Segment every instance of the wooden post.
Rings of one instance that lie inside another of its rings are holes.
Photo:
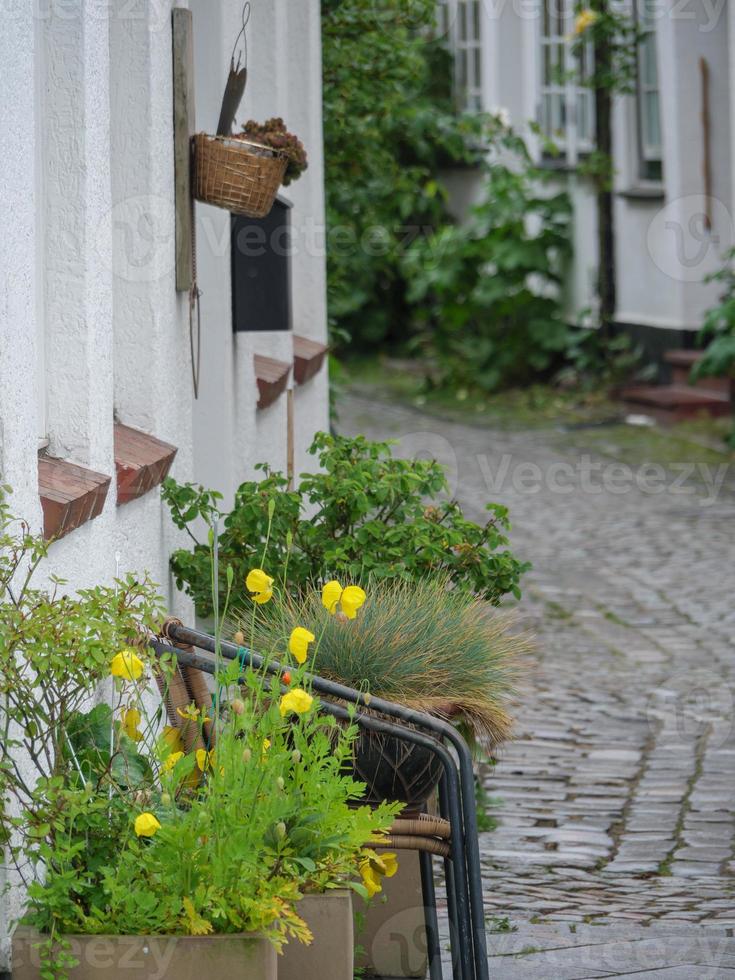
[[[609,172],[597,176],[598,258],[598,292],[600,304],[600,326],[603,339],[609,339],[616,311],[616,283],[613,196],[612,182],[613,177],[612,94],[610,88],[599,86],[594,89],[595,105],[595,133],[597,150],[609,163]],[[595,71],[605,74],[610,73],[612,60],[609,41],[605,39],[594,43]],[[603,15],[607,10],[607,0],[602,0],[597,9]]]
[[[191,180],[191,140],[195,127],[194,77],[192,14],[190,10],[177,7],[172,10],[173,62],[173,98],[175,218],[176,290],[189,291],[193,283],[193,218]]]
[[[711,130],[709,104],[709,66],[707,60],[703,57],[699,57],[699,63],[701,86],[701,114],[703,157],[703,172],[705,220],[705,229],[709,232],[712,226],[711,187],[711,155],[710,138]]]
[[[287,390],[287,468],[288,490],[293,490],[294,486],[294,394],[293,382],[291,382]]]

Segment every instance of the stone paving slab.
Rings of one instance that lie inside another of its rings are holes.
[[[516,739],[499,749],[496,764],[480,771],[499,828],[481,837],[487,923],[509,920],[513,954],[493,953],[491,963],[498,977],[548,977],[555,980],[602,976],[677,978],[735,977],[735,467],[728,465],[717,496],[708,498],[699,484],[677,485],[674,471],[659,493],[643,492],[634,465],[626,487],[609,472],[612,457],[588,449],[584,433],[547,430],[503,431],[447,421],[375,397],[347,395],[340,404],[340,430],[376,438],[398,438],[402,455],[433,456],[448,466],[451,489],[470,518],[482,521],[488,500],[510,507],[513,551],[535,565],[523,583],[522,624],[536,635],[536,647],[518,696]],[[666,929],[666,953],[660,964],[646,958],[652,929]],[[552,947],[561,935],[586,936],[589,928],[600,938],[595,945]],[[712,928],[721,928],[722,953],[708,949]],[[551,476],[565,466],[565,491]]]

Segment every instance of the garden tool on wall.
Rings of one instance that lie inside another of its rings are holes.
[[[231,63],[222,103],[217,130],[217,135],[230,135],[235,116],[243,96],[247,78],[247,57],[248,53],[246,28],[250,17],[250,3],[246,2],[243,7],[241,18],[241,28],[236,38],[231,57]],[[237,53],[237,61],[234,59]]]

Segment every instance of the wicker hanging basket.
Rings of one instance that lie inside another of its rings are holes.
[[[265,217],[270,211],[284,176],[288,161],[285,155],[268,147],[239,138],[198,133],[193,137],[194,153],[194,194],[196,199],[228,210],[233,213],[255,218]]]

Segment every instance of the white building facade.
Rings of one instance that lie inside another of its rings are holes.
[[[0,481],[13,487],[12,509],[38,531],[55,527],[60,536],[51,546],[46,571],[66,580],[71,590],[111,582],[116,573],[147,571],[160,586],[171,611],[191,620],[192,605],[175,591],[168,568],[169,555],[179,541],[157,486],[167,470],[180,481],[192,480],[224,492],[226,507],[240,481],[253,478],[259,460],[286,471],[288,387],[292,389],[295,474],[314,464],[305,451],[316,431],[328,428],[328,382],[323,356],[307,359],[326,344],[320,9],[318,0],[252,0],[248,28],[248,80],[237,122],[280,116],[304,143],[310,160],[306,173],[288,189],[293,245],[289,260],[292,330],[270,330],[266,321],[251,332],[233,332],[229,212],[196,204],[197,269],[201,298],[201,358],[198,400],[193,394],[188,293],[176,290],[172,45],[172,6],[191,8],[196,129],[215,133],[234,42],[241,25],[243,0],[192,0],[189,5],[162,0],[19,0],[5,5],[0,40],[4,118],[0,192],[5,214],[0,242]],[[263,400],[257,377],[259,363],[278,364],[279,389]],[[306,340],[307,371],[294,381],[294,338]],[[0,972],[8,947],[0,902]]]
[[[654,358],[670,347],[691,347],[705,310],[718,300],[717,286],[703,280],[723,265],[725,253],[733,244],[734,91],[735,14],[728,0],[710,3],[705,0],[626,0],[626,6],[645,34],[638,52],[635,92],[615,97],[613,122],[617,305],[616,320],[640,340]],[[569,273],[567,303],[569,318],[576,319],[585,309],[594,309],[597,255],[595,198],[590,180],[578,174],[577,167],[594,148],[594,99],[590,89],[560,80],[559,69],[578,73],[571,51],[575,0],[444,0],[442,14],[447,38],[455,53],[456,89],[460,108],[506,111],[513,126],[526,137],[535,159],[555,172],[559,186],[568,189],[574,205],[573,230],[575,256]],[[458,173],[449,177],[455,199],[461,209],[480,192],[473,178]],[[558,146],[559,156],[544,156],[543,142],[528,124],[533,123]]]

